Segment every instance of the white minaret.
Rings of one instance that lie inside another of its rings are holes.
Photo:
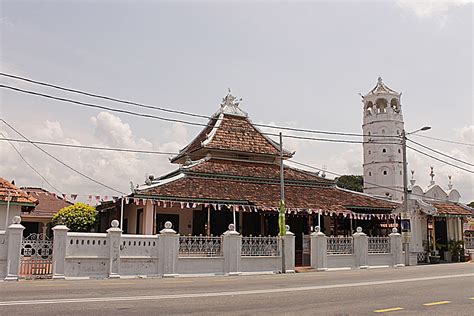
[[[402,200],[403,194],[403,179],[402,156],[402,149],[400,136],[403,129],[404,125],[400,102],[401,94],[391,89],[384,84],[380,76],[376,86],[362,98],[364,115],[362,128],[364,135],[363,153],[364,161],[363,165],[364,173],[364,192],[369,194],[386,197],[390,197],[395,200]]]

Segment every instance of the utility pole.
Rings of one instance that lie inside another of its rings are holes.
[[[121,203],[120,220],[120,228],[123,232],[123,221],[124,205],[124,196],[121,196]]]
[[[405,266],[409,266],[409,245],[411,228],[410,221],[410,213],[408,207],[408,182],[407,165],[407,161],[406,150],[407,152],[406,139],[407,141],[406,135],[410,135],[416,133],[420,131],[426,131],[432,128],[429,126],[425,126],[417,130],[407,134],[404,128],[401,133],[402,143],[403,169],[403,211],[401,215],[401,226],[402,238],[405,250]]]
[[[410,227],[410,219],[408,207],[408,189],[407,168],[406,145],[406,133],[403,128],[401,135],[402,139],[403,173],[403,211],[401,215],[401,221],[402,223],[401,228],[405,253],[405,266],[409,266],[409,240],[410,236],[409,235],[411,230]]]
[[[279,215],[279,228],[281,244],[282,273],[286,273],[285,252],[285,246],[286,228],[285,213],[286,215],[284,184],[284,175],[283,152],[283,141],[282,132],[279,133],[280,145],[280,192]]]

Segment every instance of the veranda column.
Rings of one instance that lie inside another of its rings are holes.
[[[357,268],[364,269],[368,268],[368,238],[366,234],[362,232],[362,228],[361,227],[357,227],[356,233],[353,234],[353,241],[355,260],[355,267]]]
[[[395,267],[401,267],[405,265],[403,264],[402,263],[402,258],[403,254],[402,247],[402,235],[397,232],[397,228],[393,228],[391,234],[389,234],[390,240],[390,246],[392,257],[392,265]]]
[[[223,234],[223,242],[224,268],[224,274],[231,275],[240,275],[241,253],[241,248],[242,238],[239,232],[236,231],[234,224],[230,224],[227,231]]]
[[[120,251],[121,237],[122,231],[119,227],[119,221],[114,219],[111,223],[112,227],[107,230],[108,237],[109,251],[109,278],[120,278]]]
[[[12,224],[6,229],[7,247],[7,273],[4,281],[17,281],[19,276],[20,262],[23,229],[24,231],[25,227],[20,224],[21,220],[20,216],[15,216],[12,221]]]
[[[179,249],[179,235],[172,228],[172,223],[168,221],[165,224],[165,228],[161,230],[158,236],[158,255],[159,269],[158,273],[164,277],[173,277],[177,276],[177,269]]]
[[[286,273],[294,273],[295,271],[295,239],[294,235],[295,234],[290,231],[290,226],[286,224],[286,236],[284,237],[285,249],[285,254],[281,254],[285,256],[285,269]]]
[[[64,225],[58,225],[52,228],[54,237],[53,248],[53,257],[52,255],[53,263],[53,279],[65,279],[65,261],[67,242],[67,232],[70,230]]]
[[[311,248],[311,268],[322,271],[327,270],[327,236],[320,231],[320,227],[316,226],[314,231],[311,235],[311,244],[310,242]]]
[[[153,234],[154,218],[154,210],[153,205],[151,202],[151,200],[147,200],[146,205],[145,203],[144,217],[144,221],[143,225],[144,229],[144,233],[145,235],[149,235]]]

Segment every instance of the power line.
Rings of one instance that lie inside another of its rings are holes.
[[[79,101],[58,97],[50,95],[27,90],[22,89],[10,86],[0,85],[0,88],[4,88],[13,90],[19,92],[33,95],[56,100],[75,104],[87,107],[95,108],[137,116],[142,117],[161,120],[163,121],[176,122],[189,125],[205,127],[212,127],[208,124],[204,124],[200,123],[168,118],[158,116],[149,114],[145,114],[131,111],[118,109],[95,104],[87,103]],[[298,136],[288,135],[283,136],[287,138],[303,139],[310,140],[331,142],[348,143],[357,143],[359,144],[364,142],[358,141],[315,138]],[[278,134],[268,133],[263,133],[261,134],[273,136],[278,136]],[[235,131],[235,128],[227,128],[220,127],[221,129]],[[332,135],[338,135],[337,133],[329,132],[323,132],[325,133],[329,133]],[[378,135],[384,137],[399,137],[397,136],[384,136]],[[297,130],[290,128],[284,128],[286,129]],[[213,120],[218,120],[217,118],[213,118]],[[340,135],[344,135],[344,133],[339,133]]]
[[[21,153],[10,140],[6,138],[4,134],[1,131],[0,134],[2,137],[1,141],[2,140],[6,140],[13,148],[23,161],[49,185],[52,188],[57,192],[62,192],[59,190],[48,181],[44,176],[27,161]]]
[[[75,104],[82,106],[110,111],[115,112],[137,116],[156,119],[164,121],[179,123],[187,124],[189,125],[206,127],[210,125],[200,123],[169,118],[148,114],[139,113],[131,111],[113,108],[108,107],[100,105],[78,101],[70,99],[63,98],[41,93],[5,85],[0,85],[0,88],[4,88],[12,90],[19,92],[28,94],[42,97]]]
[[[287,160],[287,161],[306,167],[316,170],[325,172],[340,177],[344,175],[340,174],[323,169],[315,167],[314,166],[292,160]],[[404,191],[403,190],[399,190],[395,188],[390,187],[377,184],[369,182],[364,180],[364,184],[368,184],[376,187],[388,189],[395,192],[404,193]],[[430,200],[442,202],[446,202],[446,200],[435,198],[428,197],[430,198],[428,198],[422,195],[411,192],[410,195],[429,199]]]
[[[139,150],[124,148],[114,148],[97,146],[79,145],[62,143],[41,141],[29,141],[20,139],[8,138],[0,138],[0,141],[4,141],[22,143],[28,143],[42,145],[69,148],[85,149],[110,151],[132,153],[146,154],[167,155],[177,155],[180,153],[176,152],[153,151],[151,150]],[[295,138],[300,139],[306,140],[323,141],[332,142],[353,143],[357,143],[359,144],[364,142],[344,140],[337,140],[320,138],[316,138],[293,136],[289,135],[289,136],[284,135],[283,137]],[[279,134],[271,134],[267,133],[265,135],[275,136]],[[377,142],[374,144],[394,144],[392,143],[381,143]],[[372,144],[375,142],[369,142]]]
[[[470,163],[454,157],[441,152],[437,150],[433,149],[429,147],[414,141],[407,138],[407,140],[419,146],[429,150],[443,156],[454,160],[470,166],[474,166],[474,164]]]
[[[60,143],[51,142],[37,141],[29,141],[18,139],[4,138],[0,140],[12,142],[24,143],[28,143],[42,145],[62,147],[85,149],[97,150],[112,151],[132,153],[150,154],[167,155],[176,155],[179,153],[171,152],[154,151],[142,150],[138,150],[122,148],[114,148],[95,146],[79,145]]]
[[[282,134],[284,138],[290,138],[304,140],[320,141],[325,142],[349,143],[356,144],[379,144],[392,145],[396,145],[396,143],[367,141],[366,142],[362,141],[348,140],[338,139],[334,139],[318,138],[301,136],[289,135]],[[261,134],[269,136],[279,136],[279,134],[271,133],[261,133]]]
[[[125,104],[151,109],[167,112],[171,113],[203,118],[209,119],[210,117],[203,115],[177,110],[174,110],[166,108],[149,105],[115,98],[88,92],[56,85],[27,78],[6,73],[0,72],[0,75],[6,77],[24,81],[35,84],[48,87],[65,91],[73,93],[85,95],[87,96]]]
[[[200,118],[221,120],[217,118],[205,115],[193,113],[161,107],[154,106],[136,102],[124,100],[79,90],[48,83],[10,74],[0,72],[0,75],[3,76],[20,80],[39,85],[61,90],[73,93],[80,94],[95,98],[103,99],[109,101],[131,105],[144,108],[157,110],[177,114]],[[269,128],[274,129],[309,133],[333,135],[360,137],[364,136],[379,137],[401,137],[399,136],[371,135],[367,135],[355,133],[335,132],[314,130],[301,128],[297,128],[264,124],[253,123],[254,126]],[[28,90],[20,91],[22,89],[6,86],[2,86],[0,87],[9,88],[21,92],[29,93],[27,91]],[[226,121],[226,118],[222,119]]]
[[[107,185],[103,183],[98,181],[87,175],[70,166],[54,156],[42,148],[35,144],[30,141],[29,139],[3,119],[0,119],[0,120],[18,134],[23,138],[29,142],[34,146],[44,153],[64,166],[73,171],[95,183],[111,190],[115,192],[119,193],[123,195],[126,195],[126,193],[122,192]]]
[[[443,139],[427,136],[426,135],[414,134],[415,136],[438,141],[455,144],[469,146],[474,147],[474,144],[470,143],[461,142],[450,140]]]
[[[449,165],[459,169],[470,173],[474,173],[474,171],[461,167],[446,161],[433,156],[424,152],[407,145],[406,147],[411,149],[421,154],[431,158],[440,162],[442,162]]]

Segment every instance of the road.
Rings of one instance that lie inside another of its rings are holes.
[[[279,314],[312,315],[368,315],[372,314],[415,315],[474,315],[474,262],[414,267],[303,273],[280,275],[269,275],[201,277],[180,277],[169,279],[156,278],[140,279],[82,280],[40,280],[13,282],[0,282],[0,315],[145,315],[180,315],[185,314],[208,315],[271,315]]]

